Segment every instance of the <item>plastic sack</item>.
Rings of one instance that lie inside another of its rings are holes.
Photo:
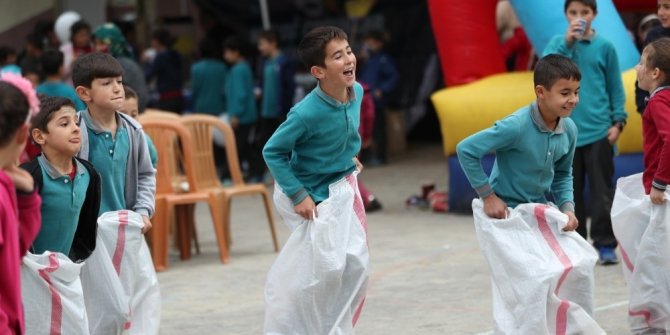
[[[112,261],[112,265],[119,277],[127,298],[130,304],[130,323],[126,325],[127,331],[123,334],[140,334],[145,335],[158,334],[160,326],[161,300],[159,287],[157,278],[149,250],[141,230],[144,225],[141,214],[126,210],[103,213],[98,219],[98,235],[105,246]]]
[[[97,235],[96,248],[84,264],[80,275],[88,318],[89,329],[90,335],[121,335],[130,324],[130,306],[123,287],[115,270],[108,252],[99,235]]]
[[[27,335],[76,334],[89,334],[88,329],[87,317],[81,283],[79,277],[82,264],[73,263],[66,255],[47,251],[39,255],[29,253],[24,256],[21,271],[21,289],[25,320],[25,330]]]
[[[329,185],[330,197],[317,206],[317,217],[312,221],[305,220],[294,212],[293,204],[277,185],[275,186],[274,201],[280,215],[291,231],[291,235],[275,261],[269,272],[265,289],[265,334],[299,334],[303,335],[320,334],[353,334],[355,325],[363,306],[368,278],[368,268],[369,258],[367,240],[367,224],[363,203],[358,190],[355,173]]]
[[[611,212],[613,230],[618,241],[623,260],[622,264],[623,270],[629,289],[629,325],[632,332],[636,334],[651,329],[670,331],[670,233],[667,228],[670,223],[670,202],[662,205],[653,205],[645,193],[642,181],[642,173],[618,179],[618,182]]]
[[[564,334],[599,335],[605,333],[591,316],[593,308],[594,267],[597,260],[597,253],[577,232],[562,232],[567,223],[567,216],[555,208],[542,204],[522,204],[511,210],[507,219],[491,219],[484,213],[482,200],[474,198],[472,205],[477,237],[491,273],[493,304],[493,313],[496,334],[530,335],[543,334]]]

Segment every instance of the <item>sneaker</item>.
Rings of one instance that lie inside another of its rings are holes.
[[[619,260],[615,252],[615,249],[611,247],[599,247],[598,250],[599,254],[599,258],[598,263],[601,265],[609,265],[618,264]]]

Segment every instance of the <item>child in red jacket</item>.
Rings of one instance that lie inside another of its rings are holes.
[[[40,228],[41,217],[40,212],[41,199],[34,189],[33,180],[29,173],[18,168],[17,164],[19,157],[22,153],[28,136],[28,122],[31,112],[37,112],[38,102],[30,83],[25,79],[13,74],[3,74],[0,80],[0,274],[0,334],[23,334],[24,330],[20,282],[20,273],[21,259],[28,249]]]

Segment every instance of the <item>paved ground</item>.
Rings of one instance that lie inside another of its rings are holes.
[[[492,334],[491,297],[488,269],[478,246],[471,216],[439,213],[405,208],[404,202],[407,197],[420,192],[420,185],[425,181],[434,181],[442,191],[447,183],[446,162],[438,144],[429,144],[413,149],[387,166],[366,169],[361,177],[384,204],[384,210],[368,215],[371,256],[371,275],[367,300],[356,330],[358,334]],[[231,263],[224,265],[219,263],[211,225],[206,208],[198,208],[198,227],[202,253],[187,261],[179,261],[175,254],[168,271],[159,274],[163,299],[162,334],[234,334],[261,334],[263,325],[263,290],[266,274],[275,257],[260,198],[241,198],[233,201],[232,229],[234,242],[231,252]],[[600,267],[596,267],[595,318],[609,334],[628,334],[626,323],[626,289],[620,266]],[[277,227],[281,242],[285,241],[289,232],[277,216]]]

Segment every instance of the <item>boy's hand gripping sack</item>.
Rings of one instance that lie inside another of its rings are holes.
[[[76,334],[89,334],[87,317],[82,288],[79,277],[82,264],[73,263],[68,257],[60,253],[46,251],[39,255],[29,253],[24,256],[21,271],[21,290],[25,321],[25,330],[27,335]]]
[[[356,174],[352,174],[329,186],[329,198],[317,206],[318,217],[311,221],[305,220],[294,211],[292,202],[277,185],[274,194],[274,200],[279,213],[292,232],[289,238],[269,272],[265,292],[266,309],[265,314],[265,334],[303,335],[320,334],[354,334],[353,329],[362,309],[367,285],[369,260],[367,240],[367,225],[363,203],[358,190]]]
[[[618,241],[623,260],[622,264],[623,270],[629,289],[629,324],[632,332],[637,334],[651,329],[661,331],[670,332],[670,233],[668,229],[670,222],[670,203],[667,199],[666,192],[666,203],[659,205],[654,205],[644,191],[642,180],[642,173],[618,179],[618,182],[611,212],[613,230]]]
[[[493,312],[496,334],[525,335],[549,334],[564,335],[568,334],[595,335],[606,334],[592,317],[593,272],[597,257],[595,250],[576,232],[562,232],[568,221],[567,216],[555,208],[542,204],[522,204],[511,210],[507,219],[492,219],[484,213],[482,200],[474,199],[472,205],[477,237],[491,273],[493,300]]]

